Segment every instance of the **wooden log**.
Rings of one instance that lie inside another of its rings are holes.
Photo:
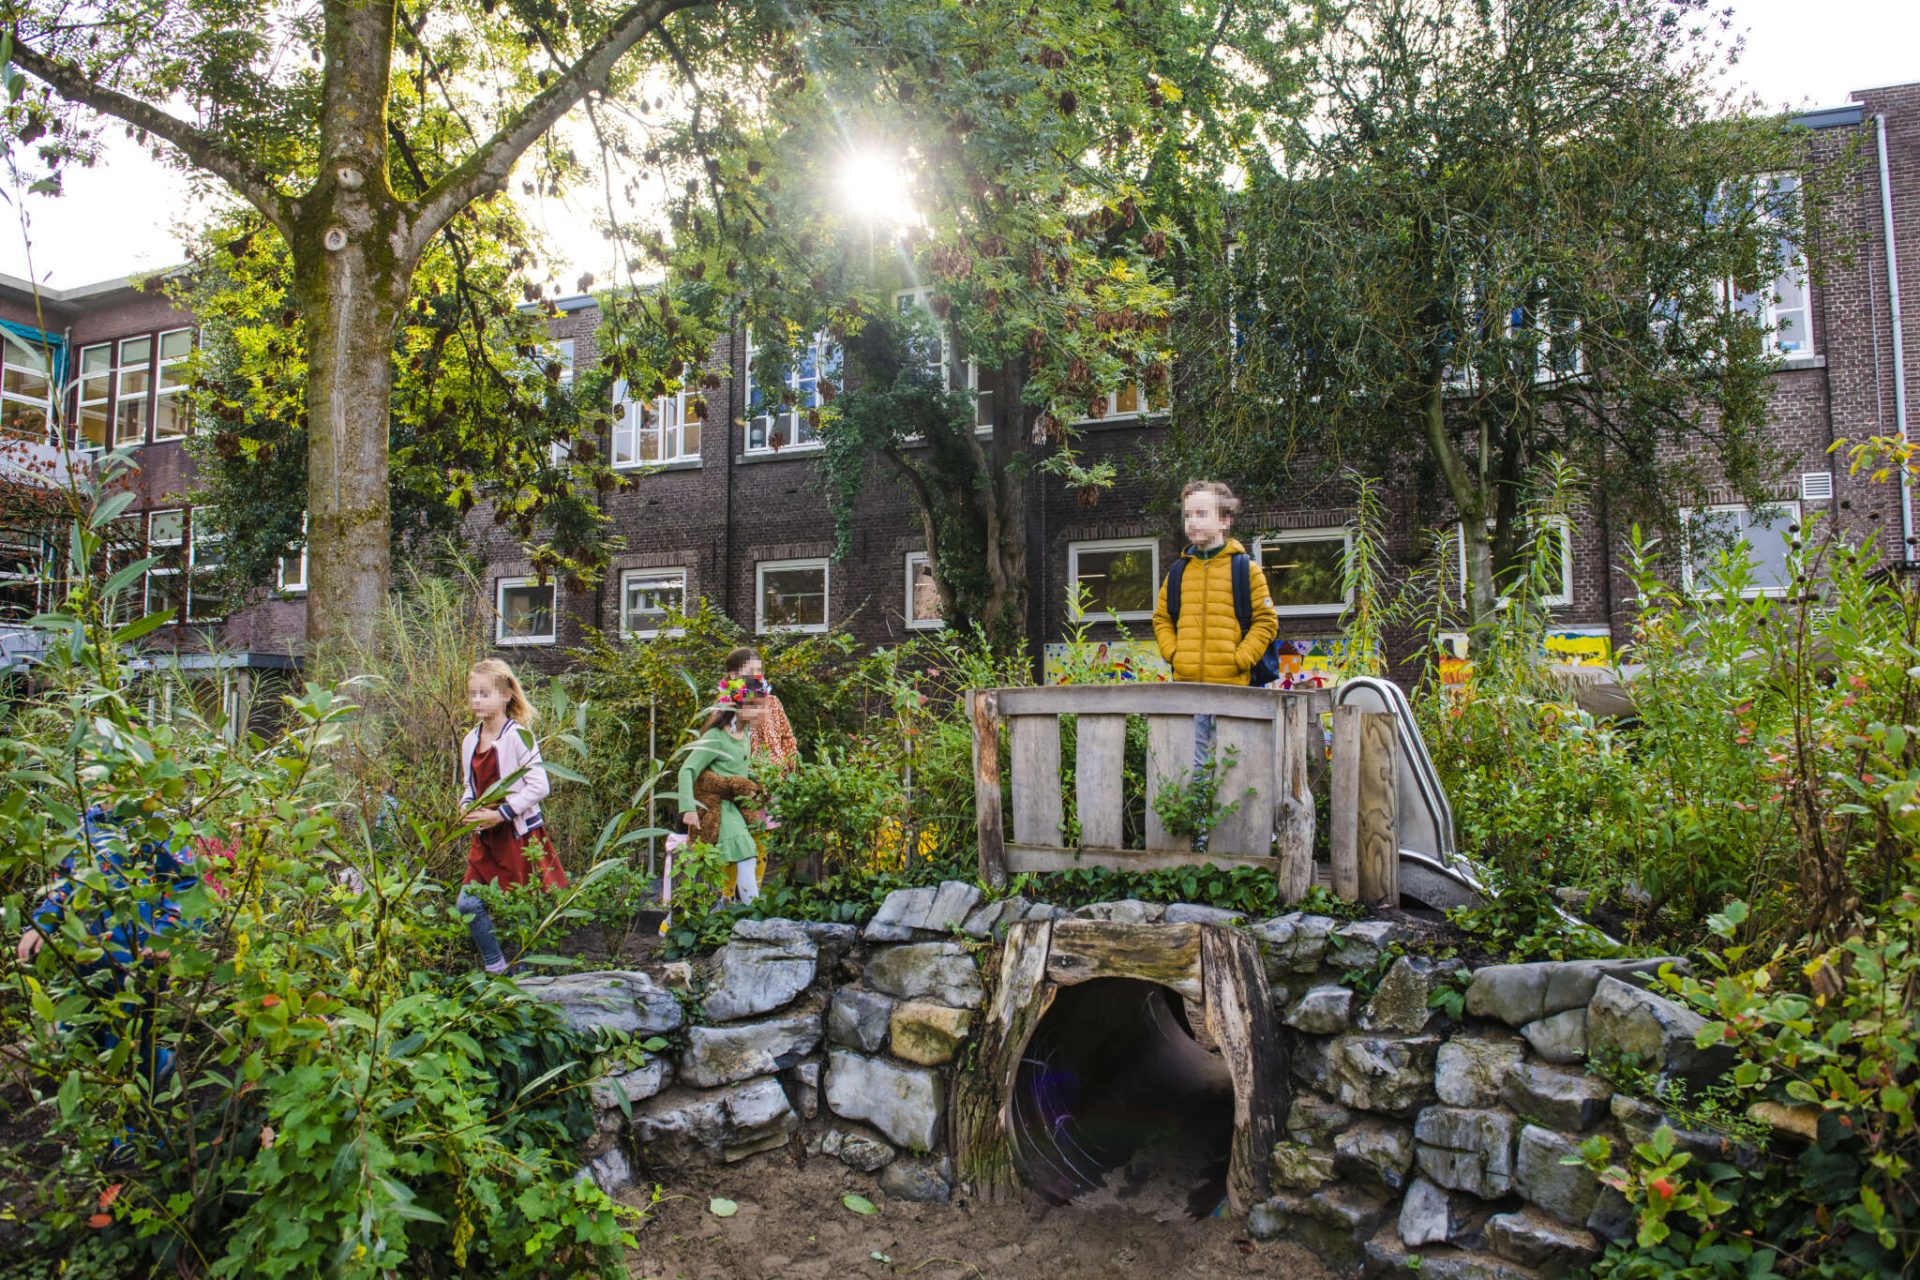
[[[1331,769],[1329,818],[1330,856],[1333,891],[1338,897],[1357,901],[1359,892],[1357,811],[1359,786],[1361,711],[1354,706],[1338,706],[1333,713],[1333,748]]]
[[[1309,769],[1309,742],[1319,744],[1318,723],[1309,698],[1291,695],[1282,703],[1282,713],[1275,723],[1277,746],[1276,773],[1280,781],[1276,818],[1280,899],[1288,904],[1303,898],[1311,886],[1314,870],[1313,853],[1316,819]],[[1309,739],[1309,725],[1314,731]]]
[[[1081,845],[1119,849],[1124,844],[1124,760],[1126,716],[1082,714],[1077,720],[1075,762],[1076,807]]]
[[[991,998],[978,1039],[977,1070],[955,1071],[952,1120],[956,1164],[962,1184],[987,1200],[1016,1191],[1018,1182],[1012,1159],[1007,1109],[1027,1041],[1050,1006],[1057,988],[1045,979],[1053,925],[1052,921],[1024,921],[1011,925],[1001,949]]]
[[[1060,738],[1058,718],[1049,714],[1008,718],[1014,840],[1029,844],[1063,846],[1063,805],[1060,778]]]
[[[1135,978],[1157,983],[1198,1002],[1203,996],[1199,925],[1143,925],[1091,920],[1063,920],[1054,922],[1046,970],[1047,979],[1059,985],[1072,985],[1104,977]]]
[[[1005,866],[1010,874],[1055,872],[1083,869],[1109,869],[1123,871],[1150,871],[1187,866],[1250,867],[1267,871],[1274,870],[1275,861],[1270,855],[1216,854],[1182,848],[1169,850],[1137,850],[1083,846],[1073,849],[1060,849],[1047,846],[1031,846],[1009,841],[1004,847]]]
[[[1233,929],[1206,927],[1200,941],[1206,1027],[1218,1048],[1234,1085],[1234,1127],[1228,1171],[1228,1194],[1233,1211],[1243,1214],[1269,1195],[1268,1164],[1282,1121],[1283,1095],[1289,1067],[1273,1026],[1270,995],[1258,950],[1250,936]]]
[[[973,744],[973,756],[979,874],[982,882],[995,887],[1004,887],[1007,877],[1002,820],[1002,800],[999,753],[999,716],[996,690],[976,690],[970,692]]]
[[[1195,740],[1194,722],[1191,716],[1148,716],[1148,749],[1146,765],[1146,847],[1151,850],[1173,850],[1190,848],[1191,837],[1169,835],[1155,808],[1155,802],[1166,782],[1191,778]]]
[[[1008,717],[1032,714],[1133,714],[1182,716],[1213,714],[1228,718],[1248,718],[1264,722],[1270,719],[1275,702],[1284,695],[1277,691],[1234,685],[1217,685],[1185,682],[1151,683],[1127,682],[1113,685],[1080,685],[1004,688],[996,691],[1001,714]]]
[[[1266,856],[1271,855],[1277,787],[1274,776],[1274,723],[1240,719],[1217,720],[1216,761],[1220,770],[1215,802],[1221,810],[1237,804],[1232,813],[1216,824],[1209,837],[1208,850]],[[1282,709],[1277,703],[1273,709],[1277,716]]]
[[[1362,713],[1355,815],[1359,901],[1374,905],[1399,906],[1399,883],[1396,715],[1389,712]]]

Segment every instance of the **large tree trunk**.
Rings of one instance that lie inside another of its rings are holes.
[[[1487,506],[1483,490],[1447,431],[1444,408],[1444,381],[1439,369],[1431,370],[1422,394],[1420,408],[1423,433],[1458,513],[1463,535],[1468,623],[1475,628],[1493,620],[1495,611],[1493,539],[1487,525]]]

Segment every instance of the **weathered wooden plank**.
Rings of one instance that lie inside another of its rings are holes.
[[[1155,801],[1166,782],[1191,778],[1195,738],[1194,721],[1190,715],[1150,715],[1148,719],[1148,749],[1146,765],[1146,847],[1151,850],[1183,849],[1190,847],[1190,836],[1170,836],[1155,809]]]
[[[1308,697],[1296,696],[1285,699],[1282,715],[1276,722],[1276,738],[1279,744],[1276,771],[1280,783],[1276,813],[1279,887],[1282,901],[1291,903],[1303,897],[1311,886],[1314,871],[1313,852],[1316,819],[1308,762],[1309,743],[1319,745],[1318,721]]]
[[[1053,925],[1051,921],[1026,921],[1011,925],[1000,951],[997,981],[979,1040],[978,1070],[955,1072],[952,1123],[956,1162],[963,1185],[987,1199],[1014,1192],[1018,1182],[1012,1161],[1007,1109],[1027,1041],[1051,1004],[1056,988],[1045,979]]]
[[[1004,845],[1005,866],[1011,874],[1038,873],[1084,869],[1108,869],[1126,871],[1150,871],[1186,866],[1252,867],[1272,872],[1277,864],[1271,856],[1203,853],[1187,849],[1159,850],[1135,850],[1086,846],[1064,850],[1052,847],[1023,845],[1015,842]]]
[[[1209,714],[1265,720],[1270,719],[1276,700],[1287,695],[1281,692],[1236,685],[1128,682],[1114,685],[1078,685],[1007,688],[996,690],[1001,714],[1008,716],[1035,714],[1111,714],[1184,715]]]
[[[1090,920],[1062,920],[1054,922],[1046,968],[1047,979],[1064,986],[1107,977],[1139,978],[1158,983],[1198,1002],[1203,996],[1199,925],[1142,925]]]
[[[1361,712],[1356,706],[1338,706],[1333,711],[1333,751],[1330,782],[1329,831],[1333,891],[1339,897],[1357,901],[1359,892],[1357,807],[1358,803]]]
[[[1369,904],[1399,905],[1399,884],[1396,716],[1389,712],[1362,713],[1355,814],[1359,900]]]
[[[1274,724],[1240,719],[1217,720],[1216,760],[1221,770],[1215,803],[1222,808],[1237,803],[1237,808],[1210,832],[1208,847],[1226,852],[1267,855],[1272,847],[1274,806],[1277,790],[1274,777]],[[1282,709],[1277,705],[1273,709],[1277,715]]]
[[[1060,738],[1058,718],[1050,715],[1008,717],[1014,839],[1022,843],[1063,846],[1063,805],[1060,776]]]
[[[1269,1195],[1268,1161],[1277,1137],[1281,1111],[1280,1090],[1290,1070],[1272,1023],[1271,998],[1254,940],[1238,931],[1214,927],[1204,929],[1200,942],[1206,1024],[1233,1081],[1235,1119],[1228,1174],[1229,1202],[1242,1215]]]
[[[1003,888],[1007,877],[1002,820],[1002,798],[1000,777],[998,693],[993,690],[970,691],[973,744],[973,757],[979,875],[984,883]]]
[[[1081,845],[1120,849],[1124,842],[1124,756],[1126,717],[1122,715],[1079,715],[1076,728],[1075,775],[1076,805]]]

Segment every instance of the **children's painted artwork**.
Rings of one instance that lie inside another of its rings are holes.
[[[1075,646],[1065,643],[1050,643],[1044,648],[1044,681],[1050,685],[1131,680],[1165,682],[1171,679],[1169,664],[1160,656],[1156,642],[1125,640],[1103,642],[1084,646],[1080,655],[1074,652]]]
[[[1311,689],[1329,687],[1341,679],[1347,664],[1348,646],[1344,637],[1283,637],[1278,641],[1277,658],[1280,687],[1284,689]]]
[[[1545,633],[1542,640],[1542,654],[1554,662],[1566,665],[1600,667],[1611,665],[1614,659],[1610,629],[1604,626],[1575,626],[1558,628]],[[1464,632],[1445,632],[1438,635],[1440,678],[1442,686],[1463,687],[1470,681],[1472,666],[1467,654],[1468,638]]]

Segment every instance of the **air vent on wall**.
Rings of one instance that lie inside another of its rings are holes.
[[[1800,474],[1800,495],[1803,502],[1821,502],[1830,501],[1833,496],[1833,478],[1830,471],[1811,471]]]

